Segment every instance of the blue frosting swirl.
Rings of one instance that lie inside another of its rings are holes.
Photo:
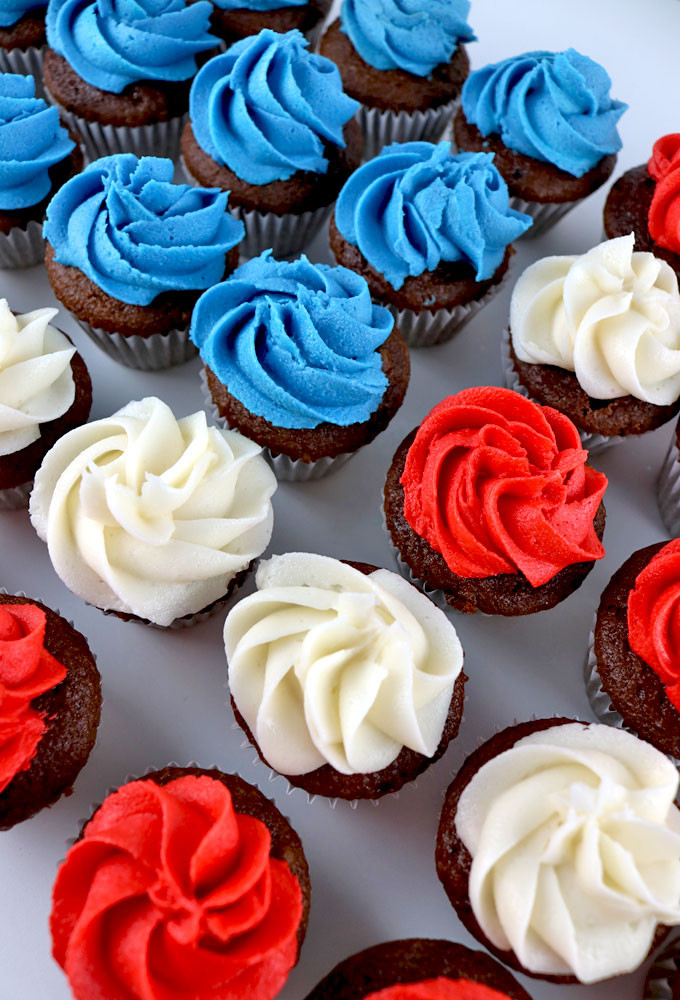
[[[11,27],[15,24],[28,12],[46,7],[47,0],[0,0],[0,28],[7,28]]]
[[[498,134],[507,147],[538,160],[551,163],[574,176],[581,177],[598,163],[605,155],[617,152],[623,146],[616,125],[628,105],[610,97],[611,80],[602,66],[573,49],[557,53],[537,51],[504,60],[471,73],[463,86],[462,105],[466,119],[477,126],[482,135]]]
[[[276,261],[269,250],[240,267],[228,280],[204,293],[197,302],[192,318],[191,335],[205,363],[234,396],[251,412],[277,426],[294,429],[313,428],[325,422],[343,426],[367,420],[380,404],[387,385],[379,349],[393,329],[393,319],[387,309],[373,304],[364,278],[345,268],[311,263],[304,255],[293,262]]]
[[[187,4],[186,0],[50,0],[46,16],[47,37],[50,47],[67,60],[78,75],[92,86],[107,92],[120,93],[128,86],[143,80],[178,82],[189,80],[196,74],[196,54],[216,47],[219,41],[208,32],[212,5],[206,0]]]
[[[297,29],[284,34],[264,29],[258,34],[241,40],[203,66],[192,84],[190,99],[190,113],[194,135],[201,148],[220,164],[228,166],[239,178],[253,185],[262,185],[278,180],[286,180],[298,171],[327,172],[328,162],[324,150],[324,141],[344,148],[343,127],[360,105],[344,93],[338,69],[330,60],[307,51],[307,41]]]
[[[448,143],[409,142],[385,147],[377,157],[360,167],[348,180],[341,191],[336,204],[335,219],[338,230],[395,289],[400,288],[407,277],[434,270],[441,262],[464,262],[472,264],[478,281],[489,279],[501,264],[508,244],[525,232],[533,223],[529,216],[509,208],[507,185],[493,164],[493,154],[452,154]]]
[[[132,154],[119,154],[94,161],[80,174],[69,180],[57,193],[48,206],[44,235],[54,249],[56,260],[61,264],[78,268],[109,296],[136,305],[149,305],[159,293],[171,290],[202,290],[221,280],[224,274],[227,252],[243,238],[244,226],[227,212],[227,193],[217,190],[172,183],[175,167],[171,160],[151,157],[138,158]]]
[[[48,107],[44,100],[35,97],[35,82],[32,76],[0,74],[0,210],[23,209],[37,204],[49,194],[51,183],[49,168],[69,156],[75,145],[64,128],[60,127],[58,111],[55,107]]]
[[[471,6],[469,0],[343,0],[341,11],[341,26],[362,58],[372,66],[380,70],[401,69],[422,77],[428,77],[437,65],[450,61],[459,43],[475,40],[476,36],[466,21]]]
[[[303,6],[307,4],[309,0],[213,0],[216,6],[224,10],[239,10],[270,11],[290,7]]]

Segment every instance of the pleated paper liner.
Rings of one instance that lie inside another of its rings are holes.
[[[550,229],[569,212],[584,201],[584,198],[566,202],[545,203],[534,201],[528,201],[512,195],[509,200],[509,207],[517,211],[530,215],[533,220],[533,225],[518,238],[527,239],[542,235]]]
[[[34,76],[35,84],[35,97],[44,99],[45,95],[42,70],[44,56],[47,45],[38,47],[34,46],[24,49],[17,48],[9,49],[0,47],[0,73],[9,73]]]
[[[8,488],[0,491],[0,510],[13,510],[27,508],[31,491],[33,486],[33,479],[16,487]]]
[[[674,423],[672,437],[657,482],[657,502],[660,515],[667,532],[673,538],[680,537],[680,452],[677,445],[675,425]]]
[[[28,268],[44,262],[45,245],[42,233],[42,221],[30,220],[25,228],[18,226],[13,227],[8,234],[0,234],[0,269],[13,269]]]
[[[280,258],[296,256],[307,249],[309,244],[324,227],[333,209],[333,203],[314,210],[298,214],[291,213],[280,215],[273,213],[264,213],[253,210],[249,211],[239,206],[230,206],[231,213],[243,222],[246,232],[245,236],[239,247],[241,254],[248,259],[259,256],[264,250],[271,249],[275,257]]]
[[[124,336],[118,333],[112,333],[92,326],[72,313],[74,319],[95,344],[111,358],[121,364],[131,368],[147,371],[163,370],[186,362],[194,358],[199,353],[190,339],[188,327],[151,335],[146,337],[140,335]]]
[[[413,141],[423,141],[436,142],[442,135],[454,116],[460,103],[460,96],[436,108],[414,112],[382,110],[361,105],[357,115],[364,137],[364,160],[369,160],[378,155],[382,148],[393,143],[401,143]]]

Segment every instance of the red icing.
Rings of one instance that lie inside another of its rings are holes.
[[[132,781],[107,798],[85,829],[83,838],[70,849],[55,882],[51,920],[54,957],[67,974],[76,1000],[204,1000],[271,999],[281,990],[297,957],[297,932],[303,912],[302,889],[286,863],[270,856],[271,836],[264,822],[234,811],[229,790],[220,781],[207,776],[185,776],[160,787],[152,781]]]
[[[440,977],[419,982],[404,984],[397,984],[367,995],[364,1000],[508,1000],[507,995],[481,983],[464,979],[453,980],[445,977]]]
[[[464,390],[442,401],[424,420],[409,451],[401,481],[404,487],[404,514],[410,526],[440,554],[454,574],[471,579],[522,572],[535,588],[545,583],[570,564],[602,558],[605,553],[592,524],[608,482],[605,475],[585,466],[587,456],[573,422],[552,408],[541,406],[508,389],[484,387]]]
[[[655,243],[676,253],[680,253],[680,133],[665,135],[654,144],[652,156],[648,162],[647,167],[650,176],[657,182],[648,214],[648,226],[651,237]]]
[[[44,647],[46,615],[42,609],[30,603],[22,604],[0,604],[0,792],[4,791],[16,774],[29,767],[46,728],[45,715],[31,707],[31,701],[60,683],[66,675],[66,670]]]
[[[634,588],[629,592],[627,616],[630,648],[655,671],[664,685],[668,697],[674,706],[680,710],[680,539],[675,539],[659,550],[637,577]]]

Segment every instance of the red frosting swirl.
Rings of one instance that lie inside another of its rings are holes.
[[[413,529],[442,555],[453,574],[470,579],[522,572],[534,588],[544,584],[568,565],[602,558],[605,553],[592,524],[608,482],[604,475],[585,465],[587,456],[574,423],[554,409],[537,404],[509,389],[483,387],[464,390],[438,404],[424,420],[409,451],[401,481],[404,488],[404,515]]]
[[[31,603],[21,604],[0,604],[0,792],[4,791],[15,775],[29,767],[46,728],[45,715],[31,707],[31,701],[60,683],[66,675],[66,669],[44,647],[46,615],[42,609]]]
[[[675,539],[658,551],[637,577],[633,588],[629,593],[627,610],[629,641],[630,648],[646,662],[659,677],[672,704],[680,710],[680,539]]]
[[[655,243],[676,253],[680,253],[680,133],[665,135],[654,144],[652,156],[647,163],[648,174],[657,182],[648,214],[648,226],[650,235]]]
[[[508,1000],[507,995],[481,983],[464,979],[453,980],[444,976],[419,982],[404,984],[397,984],[367,995],[364,1000]]]
[[[77,1000],[204,1000],[270,1000],[281,990],[297,956],[297,932],[303,912],[302,889],[284,861],[270,857],[271,837],[267,826],[256,818],[234,812],[230,791],[219,780],[206,776],[184,776],[161,787],[150,780],[130,782],[108,797],[84,830],[83,837],[69,851],[55,882],[51,920],[54,957],[65,971]]]

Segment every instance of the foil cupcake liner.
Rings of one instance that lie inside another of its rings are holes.
[[[291,213],[280,215],[273,213],[263,213],[255,210],[249,211],[239,206],[231,205],[229,210],[245,225],[245,236],[239,247],[241,255],[248,259],[259,256],[264,250],[271,249],[275,257],[280,258],[295,256],[304,251],[320,230],[324,227],[333,209],[333,203],[315,210],[297,214]]]
[[[35,81],[35,96],[40,98],[45,96],[42,67],[44,56],[47,46],[43,45],[39,47],[32,46],[25,49],[16,48],[12,49],[7,49],[0,47],[0,73],[9,73],[32,76]]]
[[[530,215],[533,220],[533,225],[518,239],[527,239],[544,234],[566,215],[570,211],[584,200],[583,198],[568,202],[552,203],[544,203],[533,201],[528,201],[512,195],[509,200],[509,207],[517,211]]]
[[[460,103],[460,96],[436,108],[414,112],[381,110],[362,105],[357,114],[364,137],[364,160],[371,160],[387,145],[412,141],[437,141],[453,118]]]
[[[657,482],[657,502],[660,515],[665,528],[669,535],[674,538],[680,536],[680,452],[677,445],[675,429],[674,429],[669,448],[663,462]]]
[[[33,479],[16,487],[0,490],[0,510],[10,510],[27,508],[31,491],[33,486]]]
[[[651,965],[645,983],[643,1000],[673,1000],[673,991],[670,980],[680,972],[680,946],[677,936],[669,945],[660,952]]]
[[[25,229],[18,226],[13,227],[8,234],[0,234],[0,268],[10,269],[28,268],[44,262],[45,245],[42,233],[42,222],[31,220],[27,225]]]
[[[137,335],[125,336],[96,328],[72,314],[84,332],[112,359],[130,368],[147,371],[163,370],[186,362],[194,358],[198,352],[190,338],[188,328],[155,334],[145,337]]]
[[[610,697],[603,689],[597,665],[597,661],[594,648],[594,636],[597,616],[595,612],[590,630],[588,642],[588,649],[584,669],[584,677],[587,697],[594,715],[602,722],[617,728],[626,729],[623,718],[612,706]]]

